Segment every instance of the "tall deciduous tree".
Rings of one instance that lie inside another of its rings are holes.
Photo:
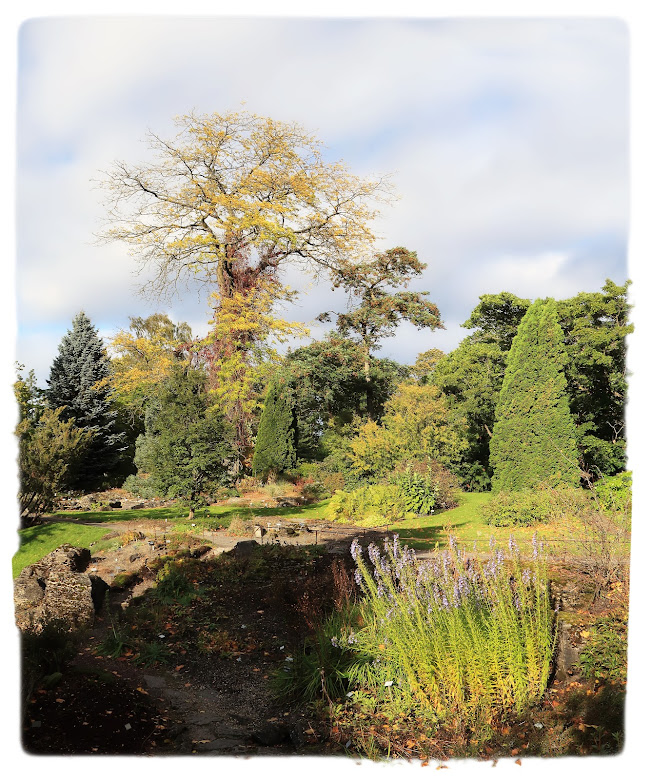
[[[229,299],[213,295],[215,306],[210,333],[196,347],[200,362],[206,366],[208,386],[215,405],[222,411],[234,430],[238,459],[243,467],[251,464],[252,438],[261,395],[271,371],[283,361],[276,348],[290,337],[307,335],[310,331],[300,323],[286,321],[277,315],[275,308],[279,301],[292,301],[295,295],[274,278],[267,275],[260,279],[258,285],[244,292],[236,292]]]
[[[72,328],[61,341],[58,352],[51,367],[45,398],[52,409],[63,407],[60,417],[64,421],[73,421],[75,426],[93,434],[84,458],[78,465],[70,486],[77,488],[95,488],[107,481],[119,463],[125,446],[125,434],[116,430],[116,413],[111,404],[110,362],[103,344],[90,319],[82,311],[74,318]]]
[[[376,215],[374,204],[386,197],[389,186],[382,180],[365,180],[352,174],[343,163],[324,162],[321,143],[297,123],[287,123],[243,112],[184,116],[176,120],[178,135],[169,141],[151,132],[148,141],[154,156],[152,162],[138,165],[117,161],[103,181],[109,196],[108,228],[104,237],[130,243],[137,258],[154,274],[148,286],[157,293],[188,280],[198,280],[224,299],[255,286],[261,275],[292,259],[311,271],[336,269],[349,259],[368,251],[374,240],[369,224]]]
[[[557,315],[555,301],[539,299],[532,304],[523,318],[510,348],[504,379],[499,398],[490,452],[493,475],[492,486],[498,490],[516,490],[532,488],[542,484],[553,486],[562,484],[579,485],[580,475],[575,427],[570,413],[564,369],[568,359],[563,344],[563,334]]]
[[[221,415],[210,408],[211,404],[205,387],[206,379],[204,373],[188,367],[176,366],[147,411],[144,434],[138,440],[135,460],[140,472],[148,474],[152,487],[162,494],[183,500],[190,507],[189,520],[193,517],[196,509],[204,503],[203,493],[224,482],[232,452],[228,430]]]
[[[402,247],[398,247],[376,255],[371,260],[364,262],[348,261],[334,275],[334,287],[342,287],[358,304],[347,312],[336,314],[336,323],[339,332],[347,336],[351,334],[360,343],[363,352],[365,380],[370,387],[370,364],[371,352],[379,348],[381,339],[393,336],[400,321],[406,321],[419,328],[434,330],[443,327],[437,306],[427,299],[428,292],[403,291],[398,289],[408,285],[413,278],[421,274],[426,266],[418,260],[416,253]],[[331,311],[319,316],[322,321],[330,321]],[[368,416],[371,417],[371,404],[368,404]]]
[[[296,419],[287,387],[277,381],[273,381],[267,393],[258,431],[253,459],[252,470],[255,476],[267,477],[270,472],[282,473],[296,466],[297,458],[297,428]]]

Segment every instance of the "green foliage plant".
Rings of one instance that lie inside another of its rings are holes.
[[[257,435],[252,465],[253,476],[266,479],[270,472],[281,473],[296,467],[297,459],[297,447],[298,435],[296,418],[287,387],[273,380],[267,393]]]
[[[383,550],[371,543],[365,554],[356,539],[350,547],[357,566],[355,577],[363,595],[359,603],[361,629],[333,637],[334,642],[374,661],[356,667],[356,674],[348,680],[353,690],[372,690],[379,701],[391,700],[395,706],[425,708],[434,720],[464,728],[495,722],[496,718],[522,709],[542,696],[550,673],[555,639],[555,619],[550,600],[543,545],[533,536],[530,555],[522,554],[512,537],[509,543],[509,562],[502,549],[494,545],[487,560],[468,558],[451,537],[449,548],[439,553],[433,560],[419,561],[412,550],[400,546],[396,535],[392,542],[386,539]]]
[[[589,640],[580,653],[579,664],[584,676],[616,683],[625,683],[627,674],[627,615],[613,614],[598,618],[591,628]]]
[[[329,503],[325,513],[327,519],[337,523],[350,524],[370,527],[381,526],[416,516],[407,507],[405,498],[398,486],[394,485],[367,485],[351,491],[336,491]]]
[[[117,412],[112,405],[111,364],[103,343],[88,317],[82,311],[73,319],[72,328],[61,341],[58,352],[51,366],[47,389],[44,394],[50,409],[62,409],[61,416],[62,421],[72,421],[75,426],[93,434],[84,458],[76,464],[75,472],[69,475],[70,488],[95,488],[105,483],[113,470],[119,465],[126,446],[124,433],[118,430],[116,424]]]
[[[202,372],[188,367],[175,366],[170,377],[150,406],[145,419],[145,434],[138,438],[135,461],[141,475],[148,474],[155,492],[184,502],[190,509],[189,520],[193,519],[195,510],[206,503],[206,493],[228,480],[228,462],[233,453],[226,424],[222,416],[211,408],[205,386],[205,377]]]
[[[593,489],[598,502],[603,509],[607,511],[627,513],[631,513],[632,499],[632,475],[630,471],[625,471],[614,476],[604,477],[593,484]]]
[[[559,324],[554,300],[539,300],[532,304],[523,318],[511,346],[496,412],[496,418],[490,448],[490,463],[493,469],[492,489],[497,490],[520,490],[535,487],[540,484],[578,486],[580,476],[575,426],[570,413],[564,370],[567,358],[563,343],[563,334]]]

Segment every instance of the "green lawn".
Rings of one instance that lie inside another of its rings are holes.
[[[491,493],[461,493],[459,506],[414,520],[395,523],[388,526],[389,533],[397,532],[403,543],[416,549],[429,549],[436,545],[446,546],[450,532],[469,551],[476,545],[479,552],[489,551],[489,538],[493,535],[498,542],[505,544],[512,533],[520,545],[529,544],[535,530],[539,538],[566,550],[575,530],[568,519],[563,526],[551,524],[519,528],[495,528],[484,524],[480,513],[481,507],[491,499]],[[12,560],[14,577],[25,566],[36,561],[63,543],[85,546],[102,538],[107,532],[106,528],[82,526],[79,522],[105,523],[125,523],[125,531],[133,521],[149,519],[168,520],[172,531],[187,532],[193,528],[187,520],[188,508],[172,506],[163,508],[136,510],[113,510],[109,512],[57,512],[55,522],[20,531],[21,547]],[[197,512],[194,519],[194,530],[226,528],[235,516],[247,520],[255,517],[281,517],[306,521],[323,519],[328,499],[303,507],[273,508],[228,504],[208,507]]]
[[[303,507],[269,508],[261,506],[241,506],[230,504],[206,507],[197,511],[193,523],[200,528],[228,527],[232,519],[237,516],[247,520],[254,516],[271,517],[283,517],[299,519],[322,519],[329,500],[325,500]],[[114,510],[101,512],[97,511],[82,512],[82,511],[57,512],[55,516],[59,519],[98,523],[108,522],[113,523],[127,523],[143,519],[168,520],[173,524],[174,530],[186,531],[192,526],[187,522],[188,508],[181,506],[172,506],[162,508],[135,510]]]
[[[95,542],[102,538],[107,533],[107,529],[85,526],[78,524],[66,522],[55,522],[32,527],[19,531],[20,545],[12,560],[12,569],[13,577],[18,576],[24,567],[36,562],[61,545],[67,543],[77,546],[88,547],[91,542]]]

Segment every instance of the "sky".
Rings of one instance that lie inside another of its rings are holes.
[[[148,129],[168,138],[174,134],[173,116],[244,109],[280,120],[298,122],[324,142],[327,160],[342,160],[359,176],[390,174],[399,200],[375,221],[379,251],[398,245],[414,250],[428,267],[411,289],[426,290],[440,309],[446,329],[434,333],[403,324],[379,353],[407,364],[428,348],[450,351],[468,331],[461,327],[482,294],[507,290],[523,297],[569,297],[581,290],[598,290],[608,277],[621,284],[627,277],[628,204],[628,29],[621,19],[502,19],[186,18],[116,16],[40,18],[25,21],[18,32],[17,128],[17,360],[35,371],[43,386],[60,340],[82,308],[107,342],[132,317],[164,310],[175,320],[189,321],[196,336],[207,333],[209,313],[205,295],[192,290],[166,304],[140,297],[137,288],[146,280],[124,244],[98,245],[95,240],[106,212],[98,182],[116,159],[139,162],[151,159],[145,139]],[[288,267],[287,282],[305,292],[287,315],[312,324],[312,337],[321,337],[327,327],[313,322],[318,313],[347,305],[345,299]]]
[[[378,220],[379,250],[402,244],[429,266],[414,288],[428,290],[441,311],[447,329],[430,333],[403,326],[380,352],[408,364],[425,348],[453,349],[467,331],[460,327],[482,294],[508,290],[524,297],[568,297],[581,290],[598,290],[608,276],[618,283],[632,276],[635,332],[629,341],[629,362],[633,372],[628,410],[629,448],[635,475],[644,473],[649,445],[649,346],[652,336],[646,303],[651,169],[648,74],[652,71],[649,20],[634,0],[530,0],[481,2],[438,0],[435,20],[431,3],[342,0],[308,4],[239,2],[237,19],[218,15],[234,7],[219,1],[186,0],[183,5],[126,0],[94,3],[92,11],[78,3],[25,0],[5,13],[0,30],[5,106],[15,105],[15,116],[5,110],[6,181],[15,180],[15,203],[3,209],[7,242],[0,307],[6,336],[1,394],[6,426],[2,456],[5,515],[15,516],[15,407],[11,393],[13,357],[35,371],[42,387],[61,339],[78,310],[85,309],[106,340],[127,324],[129,315],[143,316],[163,308],[138,296],[134,262],[123,246],[94,244],[103,217],[102,194],[92,183],[119,157],[134,162],[146,160],[145,132],[171,133],[173,115],[245,109],[274,118],[300,122],[326,144],[329,159],[343,159],[359,175],[391,173],[400,200]],[[581,758],[582,767],[594,777],[634,776],[648,744],[649,569],[650,525],[641,481],[635,477],[629,670],[625,753],[616,758]],[[174,301],[165,309],[174,320],[187,320],[199,336],[207,330],[208,311],[205,298],[194,293]],[[344,304],[326,287],[312,286],[289,317],[310,321],[317,313]],[[293,760],[283,763],[284,777],[332,777],[332,763]],[[498,764],[499,775],[526,769],[529,777],[550,777],[550,762],[531,759],[520,769],[506,759]],[[336,763],[342,776],[373,777],[389,767]],[[447,763],[452,774],[486,773],[488,763]],[[14,733],[17,675],[8,676],[9,688],[9,733]],[[261,763],[237,761],[233,776],[259,777]],[[87,759],[95,777],[114,777],[116,764]],[[558,777],[577,776],[577,762],[564,760],[553,765]],[[157,775],[177,776],[181,761],[156,762]],[[15,526],[4,523],[5,550],[16,549]],[[6,588],[2,624],[10,625],[13,604]],[[290,272],[296,287],[307,287],[308,280]],[[11,760],[27,760],[16,744]],[[182,12],[204,17],[150,16]],[[629,117],[630,78],[635,97]],[[425,772],[419,765],[395,770]],[[631,145],[636,164],[628,171]]]

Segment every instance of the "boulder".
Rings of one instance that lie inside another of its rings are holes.
[[[259,546],[257,541],[253,540],[247,540],[245,541],[240,541],[231,549],[231,554],[236,557],[247,557],[251,555],[255,549]]]
[[[85,571],[91,559],[89,550],[64,544],[32,566],[25,567],[14,583],[14,597],[16,624],[20,630],[41,633],[45,626],[52,623],[74,630],[90,625],[108,587],[101,578],[87,575]]]

